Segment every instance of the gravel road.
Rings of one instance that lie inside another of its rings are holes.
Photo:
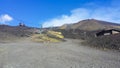
[[[46,42],[48,43],[38,43],[27,41],[22,40],[21,42],[7,43],[0,43],[0,68],[120,68],[120,52],[114,51],[108,51],[110,50],[105,51],[96,49],[81,45],[80,42],[80,40],[67,39],[67,41],[65,42],[56,43],[52,43]]]

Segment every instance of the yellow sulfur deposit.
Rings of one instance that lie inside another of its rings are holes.
[[[59,42],[63,40],[60,40],[64,38],[64,37],[61,32],[51,31],[47,31],[47,33],[43,34],[35,34],[32,36],[31,37],[32,41],[39,42]]]
[[[51,31],[46,32],[50,35],[52,35],[61,39],[65,38],[64,37],[61,32]]]

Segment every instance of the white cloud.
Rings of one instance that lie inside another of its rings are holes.
[[[57,26],[60,26],[64,24],[74,23],[86,18],[87,16],[88,18],[89,14],[88,10],[81,8],[79,8],[71,11],[71,15],[62,15],[58,18],[54,18],[50,20],[46,21],[43,23],[43,27]]]
[[[107,8],[102,7],[101,8],[91,9],[83,8],[79,8],[72,10],[70,15],[63,15],[59,16],[59,19],[58,17],[56,18],[51,19],[47,21],[43,22],[43,27],[58,26],[60,26],[64,24],[76,23],[77,22],[84,19],[89,19],[94,18],[95,19],[108,21],[113,22],[120,23],[120,11],[119,13],[120,9],[120,8],[116,8],[112,7],[113,8],[109,7],[105,7]]]
[[[57,26],[60,26],[64,24],[73,23],[77,22],[88,17],[89,13],[88,10],[81,8],[76,9],[71,11],[71,15],[62,15],[58,18],[54,18],[50,20],[46,21],[43,23],[43,27]]]
[[[4,14],[0,16],[0,24],[9,24],[7,23],[13,20],[13,18],[7,14]]]

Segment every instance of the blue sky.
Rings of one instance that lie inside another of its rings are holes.
[[[120,23],[120,4],[119,6],[120,0],[0,0],[0,24],[18,25],[19,22],[24,22],[26,25],[36,27],[40,27],[41,23],[44,27],[57,26],[59,26],[64,24],[75,23],[81,20],[90,18],[88,19],[94,18],[100,20],[110,21],[113,22]]]

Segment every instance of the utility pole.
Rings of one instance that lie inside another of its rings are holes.
[[[42,24],[40,24],[39,34],[40,33],[41,35],[43,31],[42,28]]]

